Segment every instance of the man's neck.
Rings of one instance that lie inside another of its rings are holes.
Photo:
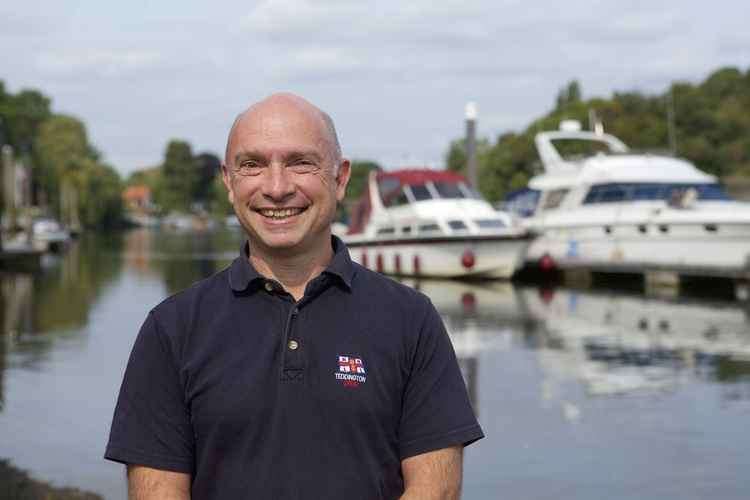
[[[329,236],[326,244],[321,246],[316,251],[295,253],[281,254],[274,252],[265,252],[260,248],[250,245],[250,262],[259,274],[277,281],[298,301],[303,297],[307,283],[319,275],[330,263],[334,255]]]

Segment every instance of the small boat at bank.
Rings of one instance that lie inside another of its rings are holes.
[[[467,277],[484,278],[510,278],[522,263],[523,255],[530,236],[509,214],[497,211],[477,193],[470,188],[465,178],[453,172],[424,169],[404,169],[404,170],[371,172],[366,189],[353,212],[347,232],[343,237],[354,260],[364,266],[383,273],[401,276],[453,278]]]
[[[59,252],[63,251],[72,240],[71,233],[60,224],[57,220],[47,217],[35,219],[32,223],[32,231],[33,245],[46,251]]]
[[[686,160],[662,155],[631,153],[626,145],[610,134],[581,131],[578,122],[562,122],[561,130],[536,134],[535,142],[545,172],[532,178],[527,189],[514,193],[506,200],[505,208],[523,217],[525,226],[539,235],[527,250],[527,261],[542,268],[581,269],[605,272],[641,273],[648,271],[667,271],[696,276],[741,278],[750,276],[750,204],[731,200],[714,177],[703,172]],[[607,151],[573,159],[564,159],[554,145],[555,141],[588,141]]]

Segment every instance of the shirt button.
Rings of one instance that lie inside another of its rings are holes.
[[[299,343],[298,342],[294,340],[290,340],[288,343],[288,347],[290,350],[294,350],[298,349],[299,345]]]
[[[274,286],[273,285],[270,281],[266,281],[264,286],[265,286],[266,291],[271,292],[274,290]]]

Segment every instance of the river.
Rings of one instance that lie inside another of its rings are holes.
[[[444,318],[458,355],[471,398],[487,437],[466,450],[463,492],[466,499],[522,498],[527,499],[743,499],[748,498],[750,461],[750,304],[745,302],[707,297],[655,297],[627,291],[552,289],[497,283],[472,284],[438,281],[406,282],[429,296]],[[0,344],[0,484],[0,498],[34,498],[13,490],[21,480],[51,488],[73,488],[115,500],[126,499],[124,467],[102,460],[117,392],[127,358],[139,326],[149,309],[165,297],[226,266],[235,256],[242,238],[235,231],[201,235],[136,230],[116,235],[87,235],[61,256],[48,258],[37,274],[3,272]]]

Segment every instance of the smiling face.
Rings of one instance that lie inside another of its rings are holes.
[[[349,176],[349,161],[339,159],[336,139],[322,112],[299,97],[288,95],[275,95],[253,106],[238,118],[230,134],[227,147],[223,176],[235,213],[249,236],[252,250],[268,256],[283,256],[307,254],[315,257],[320,252],[330,252],[330,226],[335,214],[337,202],[343,199]]]

